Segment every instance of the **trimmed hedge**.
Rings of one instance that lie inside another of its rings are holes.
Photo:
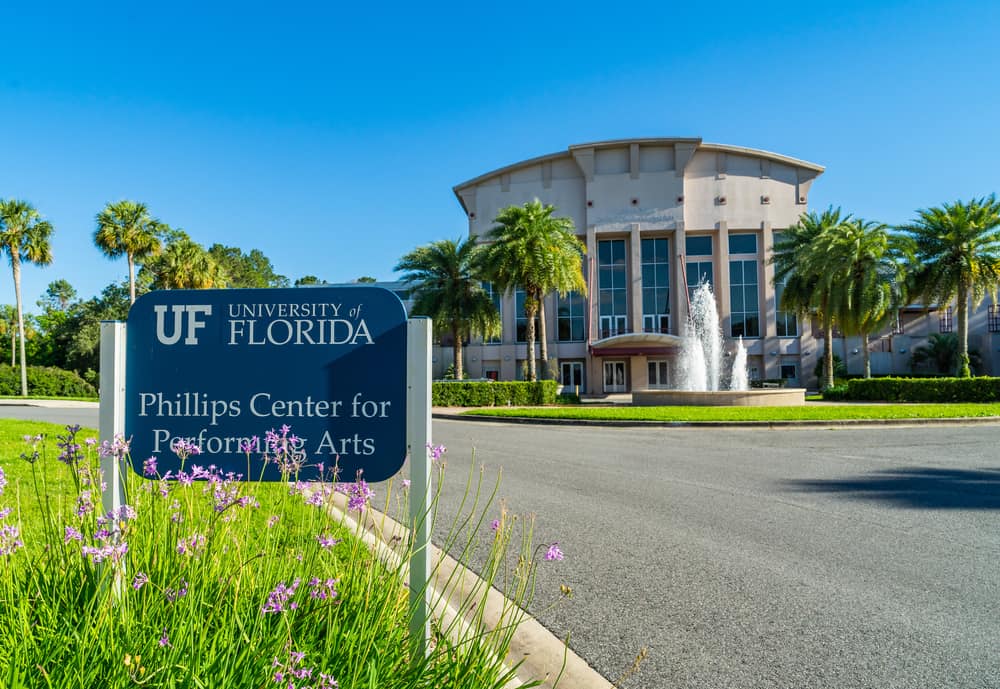
[[[75,372],[53,367],[27,366],[28,396],[81,397],[97,397],[98,393],[96,389],[82,378]],[[0,364],[0,395],[11,396],[19,396],[21,392],[20,369],[4,364]]]
[[[846,395],[843,399],[867,401],[916,402],[931,402],[938,403],[957,402],[984,403],[1000,401],[1000,378],[992,377],[960,378],[891,378],[855,379],[848,381]]]
[[[507,382],[435,381],[432,385],[432,406],[453,407],[504,406],[534,406],[555,404],[558,387],[558,382],[551,380],[532,382]]]

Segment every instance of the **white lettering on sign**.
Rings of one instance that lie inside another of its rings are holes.
[[[198,345],[198,339],[196,334],[197,330],[205,327],[205,321],[198,318],[198,313],[207,316],[212,315],[212,307],[208,305],[173,305],[169,307],[173,314],[172,334],[166,335],[166,319],[167,305],[154,305],[154,311],[156,315],[156,334],[158,341],[165,345],[174,345],[179,341],[182,334],[182,315],[187,312],[187,333],[184,339],[184,345]]]
[[[229,321],[229,334],[228,345],[273,345],[277,346],[305,344],[314,345],[375,344],[364,318],[355,323],[349,320],[335,318],[314,320],[302,319],[277,319],[266,323],[254,320],[242,319],[233,319]]]

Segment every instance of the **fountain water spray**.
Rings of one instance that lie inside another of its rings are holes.
[[[722,369],[723,341],[717,305],[711,286],[703,281],[695,288],[690,301],[690,311],[683,334],[684,338],[678,362],[680,389],[688,391],[718,391],[722,389],[721,373]],[[749,390],[746,362],[746,350],[740,338],[737,344],[732,373],[729,380],[729,390]]]

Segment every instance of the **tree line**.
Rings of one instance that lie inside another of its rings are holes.
[[[20,366],[22,396],[27,396],[26,363],[58,367],[78,372],[89,382],[96,384],[99,356],[100,324],[101,320],[124,320],[135,298],[153,289],[196,288],[256,288],[327,284],[321,278],[307,274],[291,283],[287,277],[276,273],[269,258],[257,248],[246,252],[237,247],[216,243],[207,248],[192,239],[183,229],[174,228],[152,216],[146,204],[129,200],[108,203],[95,217],[94,244],[108,259],[126,258],[128,269],[127,279],[107,285],[100,294],[82,301],[66,279],[50,282],[45,296],[37,304],[41,312],[34,316],[25,313],[21,290],[21,272],[23,265],[48,266],[53,260],[52,243],[53,227],[27,200],[0,200],[0,253],[6,253],[10,260],[15,291],[15,305],[0,305],[0,352],[10,348],[11,366]]]

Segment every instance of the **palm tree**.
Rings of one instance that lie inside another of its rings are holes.
[[[945,304],[957,300],[957,317],[958,355],[956,376],[970,377],[968,342],[968,312],[971,300],[974,306],[978,305],[987,292],[995,292],[1000,279],[1000,204],[994,194],[990,196],[918,211],[916,221],[898,228],[910,234],[915,242],[915,251],[918,267],[913,279],[916,293],[924,298],[926,304]]]
[[[822,249],[822,237],[849,220],[850,216],[841,217],[841,211],[831,207],[821,213],[811,212],[802,215],[796,224],[783,231],[781,240],[775,244],[770,262],[775,265],[774,284],[785,283],[779,310],[795,312],[804,315],[813,315],[821,321],[825,339],[823,389],[834,385],[834,368],[832,343],[835,315],[831,307],[831,297],[838,274],[835,266],[828,261]]]
[[[547,292],[556,291],[562,296],[571,291],[586,291],[586,285],[582,272],[582,257],[586,249],[575,235],[572,220],[564,217],[553,217],[554,205],[544,205],[537,199],[522,206],[510,206],[502,209],[494,220],[496,224],[486,237],[493,242],[486,246],[482,256],[483,273],[500,289],[504,291],[520,288],[525,291],[525,314],[527,321],[528,380],[536,380],[535,349],[535,317],[543,307],[542,300]],[[543,310],[539,322],[542,360],[547,362],[547,342]]]
[[[134,303],[136,298],[135,279],[135,263],[157,255],[162,248],[157,232],[160,224],[150,216],[146,204],[126,200],[108,204],[96,217],[97,227],[94,237],[95,244],[110,258],[117,258],[123,254],[127,256],[129,273],[130,303]]]
[[[910,366],[912,371],[932,369],[936,373],[947,375],[954,373],[957,368],[959,339],[955,333],[931,333],[927,343],[913,348],[910,360]],[[970,349],[968,353],[970,362],[970,369],[975,370],[981,370],[981,358],[977,350]]]
[[[418,248],[403,256],[395,267],[394,271],[404,271],[403,280],[413,286],[413,314],[431,316],[437,334],[450,333],[454,343],[454,364],[455,378],[461,380],[464,376],[462,348],[464,338],[477,334],[487,338],[500,335],[501,318],[490,297],[482,287],[482,277],[476,273],[476,256],[483,250],[473,240],[459,240],[441,240]]]
[[[216,260],[200,245],[185,236],[169,243],[155,261],[147,265],[153,275],[153,289],[201,289],[226,287],[228,280],[225,272]]]
[[[814,248],[824,259],[830,270],[836,273],[831,283],[830,311],[846,335],[858,335],[862,342],[864,377],[871,378],[870,352],[868,348],[868,335],[886,326],[904,300],[905,290],[905,266],[912,261],[912,244],[907,237],[892,233],[886,224],[855,219],[845,221],[823,233]]]
[[[15,291],[20,356],[22,396],[27,397],[27,386],[25,340],[25,335],[21,289],[21,264],[26,263],[42,266],[47,265],[52,261],[50,238],[53,228],[49,222],[41,219],[40,214],[29,202],[11,199],[0,202],[0,252],[7,252],[11,262]]]

